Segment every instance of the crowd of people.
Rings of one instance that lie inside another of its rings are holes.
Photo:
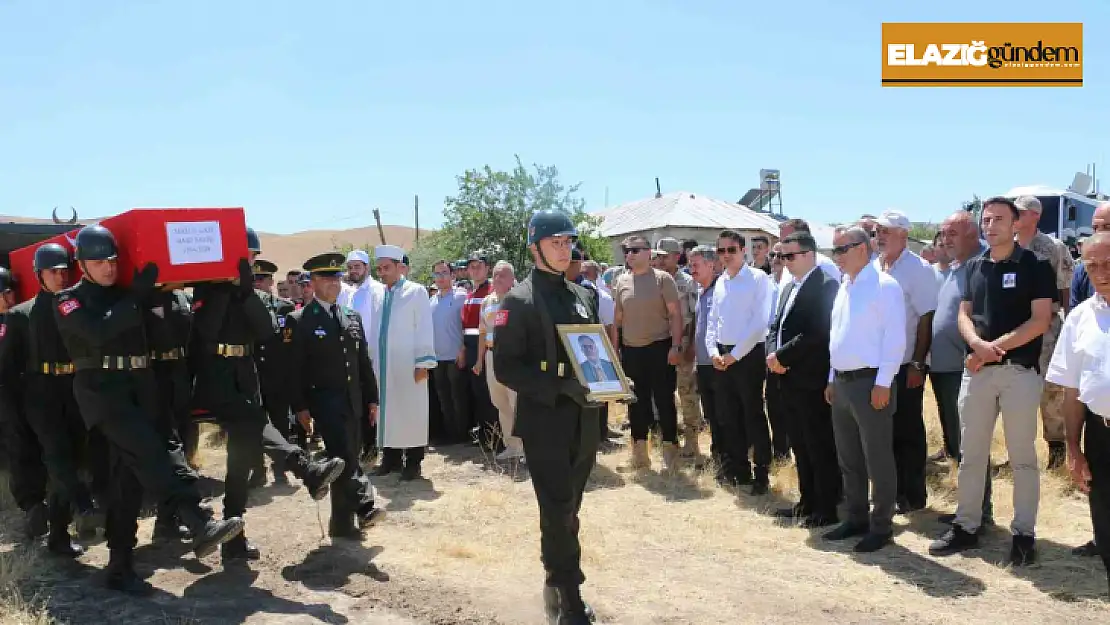
[[[856,538],[856,552],[878,551],[893,541],[892,518],[927,509],[926,464],[948,458],[958,462],[958,505],[929,551],[938,556],[976,547],[982,526],[994,524],[990,449],[996,420],[1001,415],[1014,482],[1011,563],[1019,567],[1036,561],[1035,535],[1041,470],[1035,448],[1038,427],[1049,448],[1048,470],[1066,466],[1090,498],[1095,539],[1075,552],[1110,559],[1110,502],[1110,443],[1105,298],[1110,295],[1110,203],[1099,206],[1079,264],[1062,242],[1037,230],[1041,207],[1034,197],[987,199],[979,220],[967,210],[947,216],[924,258],[909,249],[910,219],[894,210],[836,227],[831,258],[822,254],[804,219],[782,221],[777,241],[724,229],[711,244],[630,235],[621,242],[622,264],[610,267],[588,257],[566,215],[542,210],[528,227],[534,269],[519,282],[517,268],[477,250],[459,261],[438,260],[429,286],[408,279],[409,259],[399,246],[319,254],[275,283],[278,267],[264,259],[253,230],[236,280],[159,287],[154,264],[138,269],[126,288],[119,286],[115,237],[99,225],[81,229],[74,255],[55,243],[41,246],[34,257],[40,292],[34,299],[15,306],[12,275],[0,270],[0,410],[7,426],[12,493],[26,516],[28,538],[44,537],[51,553],[80,557],[69,524],[83,537],[103,526],[110,542],[109,587],[134,593],[150,590],[135,574],[131,557],[143,495],[158,505],[153,540],[191,540],[198,557],[220,549],[225,561],[258,559],[261,550],[244,533],[248,489],[267,484],[266,455],[275,481],[298,477],[314,500],[331,495],[330,536],[357,539],[383,516],[369,478],[398,473],[402,480],[418,480],[428,442],[476,445],[500,463],[527,464],[540,508],[546,608],[558,623],[589,622],[593,611],[581,600],[577,513],[595,453],[617,448],[625,434],[610,427],[611,403],[593,401],[553,329],[568,322],[600,324],[636,394],[628,403],[629,471],[651,470],[656,440],[663,471],[710,467],[721,486],[768,494],[773,461],[793,459],[800,499],[775,515],[839,541]],[[195,456],[198,418],[214,420],[228,436],[222,521],[200,500]],[[945,445],[930,455],[923,415],[926,379],[933,389]],[[708,427],[710,448],[703,454],[698,435]],[[67,287],[75,262],[83,279]]]

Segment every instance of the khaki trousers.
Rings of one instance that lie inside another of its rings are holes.
[[[523,451],[522,442],[520,438],[512,435],[515,420],[516,392],[502,385],[495,377],[492,349],[486,352],[484,366],[491,400],[498,412],[500,425],[503,439],[506,448],[518,451]]]

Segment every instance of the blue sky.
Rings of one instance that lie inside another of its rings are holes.
[[[785,212],[826,223],[898,206],[916,220],[938,220],[974,193],[990,194],[1023,184],[1066,185],[1090,161],[1109,171],[1107,40],[1094,37],[1107,26],[1110,3],[1098,0],[1046,3],[1023,0],[972,8],[959,1],[934,1],[912,10],[893,2],[758,2],[628,0],[546,3],[516,1],[383,3],[379,2],[6,0],[0,4],[0,213],[47,217],[53,205],[76,205],[84,216],[115,214],[134,206],[245,206],[252,226],[272,232],[371,225],[370,208],[381,207],[384,222],[411,225],[413,195],[421,196],[421,226],[438,226],[442,201],[456,189],[455,176],[472,167],[510,168],[516,153],[525,161],[558,166],[566,182],[578,182],[590,209],[632,200],[654,194],[654,177],[660,177],[664,191],[687,190],[734,201],[757,182],[760,167],[781,168]],[[879,84],[882,21],[1085,21],[1085,87],[1078,89],[882,89]]]

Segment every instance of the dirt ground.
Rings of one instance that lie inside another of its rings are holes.
[[[690,467],[673,476],[653,472],[630,474],[621,471],[628,448],[601,456],[585,499],[582,516],[584,595],[596,608],[601,623],[710,625],[718,623],[1090,623],[1110,621],[1105,574],[1098,560],[1072,556],[1068,551],[1091,537],[1087,503],[1058,475],[1044,475],[1039,526],[1040,563],[1018,571],[1007,567],[1011,483],[1004,468],[995,482],[996,516],[1001,526],[990,531],[977,551],[943,559],[927,556],[927,543],[943,531],[935,516],[952,509],[952,478],[947,464],[932,466],[930,510],[896,518],[896,544],[874,554],[856,555],[845,545],[826,543],[818,532],[778,525],[767,513],[794,500],[793,468],[777,467],[771,495],[760,497],[723,490]],[[264,550],[261,562],[225,570],[216,555],[197,562],[186,548],[156,548],[146,543],[152,526],[149,518],[141,525],[137,565],[158,591],[151,599],[131,600],[99,588],[107,553],[101,542],[78,562],[58,563],[38,549],[17,548],[11,543],[17,516],[5,511],[0,583],[7,603],[0,610],[3,623],[293,623],[524,625],[544,622],[540,605],[542,569],[538,559],[538,514],[526,472],[498,467],[472,448],[452,447],[429,453],[423,481],[404,483],[393,477],[373,481],[390,515],[359,544],[348,541],[332,544],[324,535],[329,508],[326,501],[317,506],[301,488],[267,487],[254,492],[247,518],[248,536]],[[933,399],[925,398],[931,452],[940,446]],[[211,448],[205,460],[205,472],[216,476],[223,462],[222,451]],[[1000,442],[995,461],[1006,458]]]

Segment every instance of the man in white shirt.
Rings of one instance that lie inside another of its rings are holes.
[[[336,301],[339,306],[354,309],[360,316],[366,329],[373,327],[378,321],[374,316],[371,303],[371,293],[376,292],[385,293],[382,284],[369,276],[369,256],[367,251],[356,249],[348,253],[346,260],[347,272]],[[362,428],[362,455],[364,459],[372,456],[376,447],[377,434],[376,425]]]
[[[869,236],[863,228],[855,226],[848,228],[838,228],[834,240],[834,258],[846,277],[841,283],[832,309],[830,327],[830,368],[825,398],[832,405],[832,422],[849,517],[840,525],[823,536],[828,540],[841,540],[860,535],[865,536],[853,549],[858,552],[873,552],[888,544],[892,537],[892,522],[897,490],[897,477],[893,449],[893,417],[897,394],[892,387],[902,361],[906,343],[904,299],[898,282],[887,274],[877,271],[870,261]],[[868,499],[869,485],[873,506],[868,519]]]
[[[939,287],[933,267],[906,247],[911,221],[900,211],[888,210],[882,213],[876,223],[874,243],[879,255],[873,262],[875,269],[888,274],[898,282],[904,297],[906,318],[903,323],[906,339],[900,368],[895,379],[897,399],[894,416],[893,447],[898,476],[897,511],[903,515],[924,508],[927,502],[925,466],[928,453],[923,415],[924,387],[926,372],[925,362],[931,346],[933,316],[936,309]]]
[[[734,230],[723,230],[717,238],[717,253],[723,260],[725,269],[714,285],[713,297],[706,328],[705,345],[715,368],[716,419],[722,430],[722,461],[728,465],[723,472],[736,484],[752,483],[752,495],[767,494],[769,487],[769,469],[772,459],[770,433],[764,409],[763,388],[766,375],[765,350],[763,340],[766,334],[772,292],[767,283],[769,276],[762,271],[749,267],[745,262],[745,238]],[[754,475],[748,455],[750,447],[754,464]]]
[[[1110,352],[1110,306],[1106,303],[1110,293],[1110,234],[1099,232],[1086,241],[1083,250],[1083,261],[1096,294],[1074,308],[1065,320],[1047,371],[1046,380],[1064,388],[1064,406],[1068,470],[1080,490],[1089,493],[1090,511],[1097,545],[1110,545],[1110,366],[1106,357]],[[1101,550],[1101,554],[1110,588],[1110,550]]]

